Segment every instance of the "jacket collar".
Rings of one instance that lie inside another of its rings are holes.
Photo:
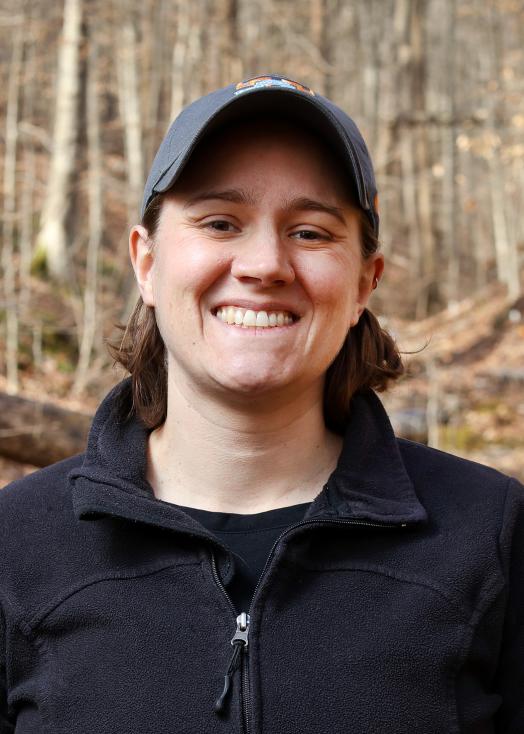
[[[413,524],[427,521],[427,513],[417,497],[414,486],[403,461],[398,442],[383,404],[373,390],[367,389],[353,395],[350,406],[349,418],[344,437],[343,447],[337,466],[320,495],[315,499],[308,511],[306,517],[321,515],[326,516],[344,517],[387,524]]]
[[[304,519],[313,520],[344,518],[388,524],[412,524],[427,520],[426,512],[419,501],[403,461],[390,421],[378,396],[371,389],[354,394],[351,402],[350,415],[338,464],[325,486],[312,503]],[[156,499],[146,477],[146,451],[148,431],[135,416],[124,422],[118,420],[115,409],[118,404],[130,404],[130,378],[116,385],[102,403],[93,420],[83,464],[71,472],[73,509],[77,518],[87,520],[110,515],[184,531],[199,535],[210,535],[195,520],[172,504]]]

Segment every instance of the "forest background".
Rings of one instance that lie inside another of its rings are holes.
[[[142,187],[155,151],[170,122],[189,101],[219,86],[266,73],[281,73],[331,97],[355,119],[368,142],[376,168],[380,200],[382,249],[387,259],[386,274],[370,305],[406,352],[408,375],[384,400],[398,433],[491,465],[524,478],[524,215],[524,2],[520,0],[255,0],[37,0],[0,0],[0,167],[1,171],[0,404],[0,484],[82,448],[89,417],[102,396],[121,376],[112,366],[105,344],[131,310],[137,295],[128,262],[126,233],[138,218]]]

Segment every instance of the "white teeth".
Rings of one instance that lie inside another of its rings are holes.
[[[256,326],[264,328],[269,326],[269,319],[267,313],[264,311],[259,311],[256,315]]]
[[[268,312],[264,310],[256,311],[252,309],[244,309],[239,307],[229,306],[224,306],[216,309],[216,316],[225,323],[232,324],[249,328],[255,327],[260,328],[266,328],[293,324],[293,317],[289,312],[277,311]]]
[[[256,326],[256,316],[255,311],[251,310],[247,309],[249,310],[246,310],[243,319],[243,326],[249,327]]]

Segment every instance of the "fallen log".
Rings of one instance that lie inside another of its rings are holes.
[[[0,454],[5,457],[23,463],[39,467],[45,466],[83,451],[85,447],[92,416],[83,413],[72,411],[48,402],[41,402],[0,392]]]
[[[0,455],[17,462],[42,467],[84,451],[88,432],[92,419],[92,415],[69,410],[52,403],[45,403],[0,392]],[[396,433],[406,439],[427,442],[427,430],[425,410],[411,408],[403,410],[398,408],[391,411],[390,416]]]

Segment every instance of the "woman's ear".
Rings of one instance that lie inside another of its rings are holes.
[[[357,300],[355,306],[354,318],[351,325],[355,326],[367,305],[372,292],[377,285],[383,273],[385,264],[383,253],[375,252],[363,261],[359,281]]]
[[[154,259],[153,241],[149,238],[148,231],[141,225],[136,225],[130,230],[129,241],[129,252],[137,283],[144,304],[151,306],[155,306],[152,282]]]

